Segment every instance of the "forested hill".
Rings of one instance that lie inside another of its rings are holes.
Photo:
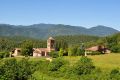
[[[43,38],[43,39],[48,37],[51,36],[67,35],[78,35],[82,34],[87,35],[104,36],[110,35],[115,33],[119,32],[119,31],[112,28],[100,25],[95,27],[90,28],[88,29],[80,26],[76,26],[64,25],[60,24],[54,25],[56,24],[36,24],[27,26],[19,25],[14,25],[4,24],[0,24],[0,36],[21,36],[35,38]]]

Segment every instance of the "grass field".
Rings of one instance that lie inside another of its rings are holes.
[[[104,71],[104,73],[107,73],[111,71],[111,69],[120,68],[120,54],[118,53],[110,53],[112,54],[98,55],[90,56],[90,55],[87,57],[91,58],[95,66],[99,68],[103,71]],[[53,74],[52,72],[52,75],[54,75],[58,74],[57,77],[49,75],[49,72],[42,70],[44,71],[41,70],[37,70],[39,71],[36,71],[32,74],[35,79],[40,80],[70,80],[68,79],[63,77],[59,77],[60,76],[62,75],[58,73]],[[64,56],[63,58],[69,62],[71,67],[73,65],[79,60],[80,60],[81,56]],[[44,57],[39,58],[38,56],[38,58],[30,57],[29,56],[29,60],[34,62],[44,60],[42,61],[46,61],[46,58]],[[17,60],[20,60],[25,57],[16,57]],[[6,59],[10,59],[8,58],[3,58]],[[106,76],[104,74],[102,75]],[[45,66],[47,65],[42,65]],[[69,65],[68,63],[67,65]],[[46,67],[45,68],[46,70]]]
[[[95,66],[99,68],[105,73],[107,73],[111,71],[111,70],[116,68],[120,68],[120,54],[114,53],[110,53],[112,54],[98,55],[93,56],[89,56],[87,57],[91,58]],[[49,80],[47,79],[51,80],[55,80],[53,79],[58,80],[70,80],[65,78],[59,77],[57,77],[51,76],[43,72],[42,74],[40,71],[36,71],[33,75],[37,80],[41,80],[39,79],[44,80]],[[63,58],[69,62],[71,67],[73,65],[79,60],[80,60],[81,56],[64,56]],[[34,61],[36,61],[38,59],[38,60],[41,58],[37,58],[34,60],[34,58],[29,58]],[[103,75],[106,76],[105,74]]]
[[[91,58],[95,66],[96,66],[104,70],[109,70],[115,68],[120,68],[120,54],[116,53],[110,53],[112,54],[98,55],[93,56],[89,56],[87,57]],[[70,62],[70,65],[72,65],[81,58],[79,57],[81,56],[76,56],[78,57],[74,56],[74,58],[72,55],[71,57],[67,56],[68,57],[63,57]]]
[[[113,53],[109,54],[101,55],[96,55],[90,56],[90,55],[87,57],[91,58],[95,66],[104,70],[109,70],[115,68],[120,68],[120,54],[118,53]],[[80,57],[82,56],[64,56],[63,58],[69,62],[70,63],[70,67],[71,66],[79,60],[80,60]],[[30,57],[29,56],[30,59],[28,60],[33,61],[46,60],[44,57],[39,58],[38,56],[38,58]],[[17,60],[20,60],[24,57],[16,57]],[[6,58],[4,59],[9,59],[7,58]]]
[[[118,53],[110,53],[112,54],[98,55],[90,56],[90,55],[87,57],[91,58],[95,66],[100,68],[104,70],[109,70],[115,68],[120,68],[120,54]],[[79,60],[81,56],[64,56],[63,58],[69,62],[71,66]],[[33,61],[46,60],[45,58],[38,58],[30,57],[30,59],[28,60]],[[20,61],[21,57],[16,57],[18,61],[19,59]]]

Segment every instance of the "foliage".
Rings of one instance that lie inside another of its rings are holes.
[[[80,48],[81,47],[76,46],[72,46],[68,48],[68,55],[71,56],[82,56],[80,55],[84,56],[85,50]]]
[[[57,58],[55,59],[50,63],[48,67],[49,71],[56,71],[62,66],[63,66],[65,61],[63,60],[61,59],[63,58]]]
[[[13,50],[15,48],[19,48],[23,47],[23,43],[26,41],[28,41],[32,42],[34,48],[44,47],[42,48],[46,47],[47,44],[45,40],[39,40],[25,37],[17,36],[13,37],[0,37],[0,51],[9,51],[9,52]]]
[[[92,62],[90,58],[85,57],[81,57],[80,61],[78,61],[74,67],[74,69],[75,67],[74,72],[79,75],[86,74],[90,74],[93,69],[95,69],[95,67]]]
[[[13,58],[14,59],[9,59],[5,60],[1,66],[0,67],[0,73],[1,71],[0,75],[0,79],[5,80],[28,80],[28,79],[31,75],[33,72],[31,68],[31,65],[28,61],[28,59],[23,59],[18,62],[17,61],[17,60]]]
[[[56,39],[55,47],[58,52],[60,49],[60,48],[65,49],[69,48],[68,47],[68,43],[64,40],[60,39]]]
[[[59,53],[59,57],[62,56],[63,56],[64,52],[64,51],[61,47],[60,49]]]
[[[106,43],[108,48],[110,48],[112,52],[119,53],[120,51],[120,47],[119,49],[120,45],[120,33],[118,33],[111,36],[107,37],[106,38]]]
[[[21,79],[22,75],[24,78],[26,74],[27,77],[28,75],[27,80],[54,80],[54,79],[61,80],[90,80],[88,79],[95,80],[119,80],[120,78],[120,74],[119,70],[120,70],[118,67],[116,70],[117,65],[116,67],[117,64],[119,68],[119,59],[120,54],[109,54],[105,55],[87,56],[90,58],[79,56],[66,56],[53,59],[53,61],[59,59],[59,61],[54,63],[47,61],[43,58],[31,58],[31,56],[28,60],[28,58],[23,59],[19,58],[13,59],[15,58],[9,58],[1,59],[0,62],[0,79],[3,80],[25,80],[27,79]],[[57,70],[53,71],[49,70],[52,63],[52,69],[55,64],[54,69],[57,67]],[[15,78],[21,78],[19,79],[13,79],[16,74],[18,76]],[[94,64],[97,66],[94,66],[91,60],[91,58],[94,62]],[[59,67],[56,66],[60,65]],[[30,74],[26,73],[29,72]],[[63,63],[62,64],[62,65],[59,64]],[[77,74],[80,73],[82,74]],[[80,67],[81,66],[83,67]]]
[[[55,38],[57,46],[58,46],[58,44],[60,43],[67,46],[68,44],[68,48],[70,46],[77,45],[81,45],[81,43],[84,43],[92,41],[97,41],[100,37],[95,36],[83,35],[67,35],[63,36],[56,36]],[[59,46],[61,46],[61,48],[65,49],[60,45]],[[66,45],[66,43],[67,43],[67,44]]]
[[[120,74],[119,69],[112,69],[110,73],[110,79],[113,80],[119,80],[120,78]]]
[[[119,69],[112,69],[110,74],[112,75],[119,74]]]
[[[32,42],[28,41],[25,41],[22,46],[22,51],[21,51],[23,55],[28,56],[32,55],[33,51],[33,46]]]
[[[48,54],[52,57],[55,58],[59,57],[58,53],[59,54],[57,51],[52,51]]]
[[[77,56],[83,55],[81,54],[81,50],[78,46],[77,50],[76,55],[77,53]]]
[[[0,58],[4,58],[9,57],[10,53],[9,55],[9,52],[5,51],[4,52],[0,52]]]
[[[66,35],[80,35],[85,34],[89,35],[104,36],[118,32],[118,31],[111,28],[110,28],[103,26],[98,26],[88,29],[87,29],[83,27],[79,27],[67,25],[61,24],[55,25],[57,24],[36,24],[27,26],[19,25],[19,26],[4,24],[0,24],[0,36],[22,36],[35,38],[39,39],[41,39],[39,38],[44,39],[50,36]]]
[[[111,51],[116,53],[120,52],[120,44],[116,44],[118,45],[115,45],[111,47]]]
[[[68,55],[71,56],[76,56],[77,54],[76,55],[77,51],[77,46],[72,46],[68,48]]]

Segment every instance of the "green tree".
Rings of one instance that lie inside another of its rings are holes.
[[[7,59],[3,62],[4,63],[0,65],[0,80],[27,80],[31,77],[34,72],[32,69],[32,65],[31,64],[28,60],[27,58],[26,60],[26,58],[19,61],[18,61],[14,58],[10,58],[12,59]]]
[[[71,56],[77,56],[77,46],[72,46],[68,48],[68,55]]]
[[[31,41],[25,41],[22,45],[22,53],[24,56],[28,56],[32,55],[33,51],[33,45]]]
[[[57,58],[55,59],[50,63],[48,67],[49,71],[57,71],[59,69],[61,69],[59,68],[65,64],[65,61],[61,58]]]
[[[60,47],[59,56],[63,56],[64,52],[65,51],[61,48]]]
[[[79,47],[77,49],[77,54],[76,52],[77,56],[80,56],[81,55],[81,51]]]
[[[52,51],[49,53],[51,57],[55,58],[59,57],[58,52],[56,51]]]
[[[81,58],[76,64],[74,67],[74,72],[79,75],[86,74],[90,74],[91,73],[94,68],[95,70],[95,67],[92,62],[91,59],[84,56],[82,57]]]
[[[67,49],[68,48],[68,44],[65,40],[62,39],[56,40],[55,47],[58,52],[60,49],[60,48]]]

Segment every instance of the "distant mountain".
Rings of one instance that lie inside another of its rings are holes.
[[[0,24],[0,36],[21,36],[35,38],[44,38],[42,39],[49,37],[47,36],[52,36],[67,35],[82,35],[80,34],[88,35],[101,36],[105,36],[110,35],[116,33],[120,32],[119,31],[112,28],[100,25],[95,27],[89,28],[89,29],[79,26],[74,26],[59,24],[36,24],[27,26],[19,25],[14,25],[4,24]]]

